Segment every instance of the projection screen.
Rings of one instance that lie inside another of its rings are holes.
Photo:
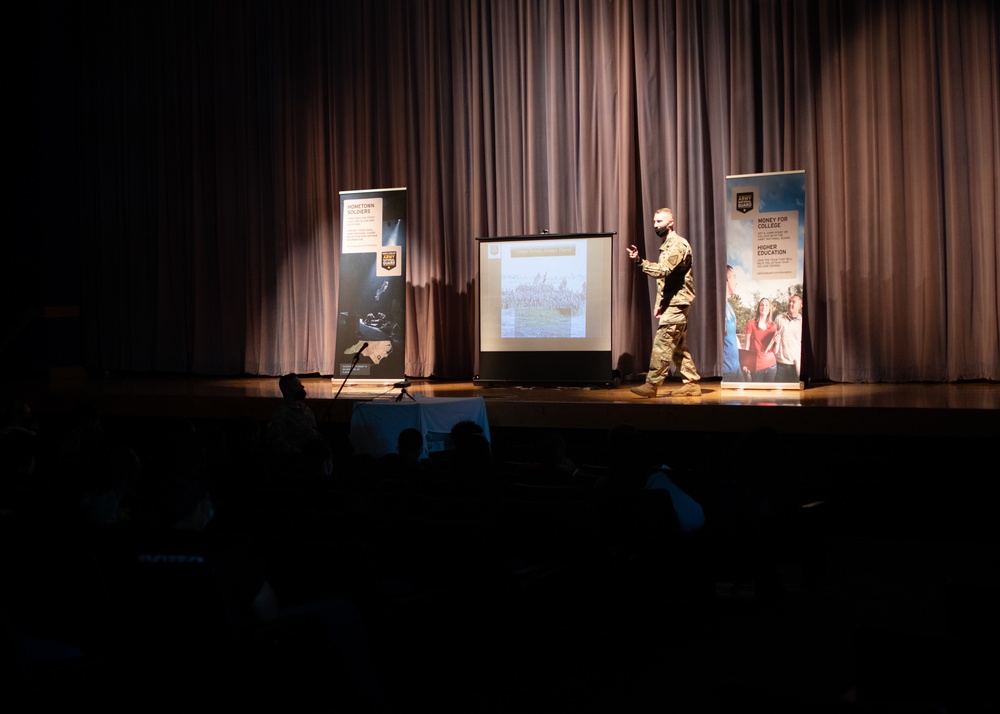
[[[505,382],[524,383],[608,383],[611,379],[611,262],[613,233],[558,234],[479,238],[479,314],[478,373],[474,381],[481,383]]]

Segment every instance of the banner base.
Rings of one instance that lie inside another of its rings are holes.
[[[801,381],[799,382],[787,382],[779,383],[773,382],[769,383],[763,382],[730,382],[724,381],[720,384],[723,389],[740,390],[792,390],[801,391],[805,389],[805,383]]]

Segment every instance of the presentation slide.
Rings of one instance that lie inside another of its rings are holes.
[[[611,268],[612,234],[579,235],[567,235],[480,239],[480,352],[589,352],[611,350]]]

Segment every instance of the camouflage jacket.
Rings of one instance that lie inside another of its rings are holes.
[[[689,306],[695,299],[692,250],[687,240],[671,230],[665,238],[659,250],[659,258],[657,262],[642,260],[638,263],[643,272],[657,279],[657,290],[658,298],[656,315],[664,315],[668,306]]]

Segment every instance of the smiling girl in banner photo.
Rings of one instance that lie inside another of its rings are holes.
[[[776,343],[774,339],[777,328],[771,317],[771,301],[763,297],[758,303],[756,311],[756,319],[748,321],[746,328],[746,334],[748,338],[748,348],[756,354],[754,370],[750,376],[753,382],[774,382],[776,373],[776,358],[775,353]],[[744,365],[744,372],[750,373],[749,369]]]

